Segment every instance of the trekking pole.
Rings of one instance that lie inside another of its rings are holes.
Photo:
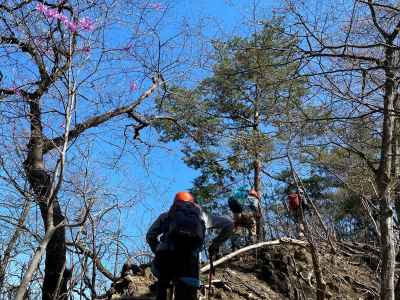
[[[215,273],[215,271],[213,261],[213,255],[209,252],[210,267],[209,272],[208,281],[209,279],[209,288],[207,298],[208,300],[212,298],[211,297],[212,291],[211,293],[212,285],[212,277]]]

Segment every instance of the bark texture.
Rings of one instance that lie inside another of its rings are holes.
[[[384,101],[384,107],[382,141],[380,163],[378,171],[376,174],[376,180],[378,188],[380,201],[380,214],[381,238],[380,242],[381,246],[382,265],[381,278],[381,287],[380,296],[382,300],[394,300],[394,287],[395,279],[394,275],[395,269],[395,251],[394,242],[393,219],[393,211],[391,207],[391,195],[390,187],[392,180],[392,161],[394,137],[394,129],[395,117],[393,112],[395,99],[394,76],[394,53],[392,49],[388,47],[385,52],[385,83],[384,88],[385,92]]]
[[[44,155],[43,151],[44,141],[41,114],[40,98],[29,99],[31,130],[31,134],[29,142],[27,146],[28,154],[24,163],[24,167],[26,175],[31,187],[34,192],[36,200],[39,205],[46,232],[49,230],[50,226],[57,226],[65,219],[56,196],[51,199],[48,198],[52,184],[51,175],[45,170],[44,163]],[[52,234],[46,248],[45,267],[45,271],[42,289],[42,300],[48,300],[56,298],[55,292],[58,290],[60,295],[59,300],[66,299],[67,284],[63,277],[66,259],[65,228],[60,226]],[[58,289],[58,282],[61,277],[61,283]],[[51,205],[51,211],[48,210]]]

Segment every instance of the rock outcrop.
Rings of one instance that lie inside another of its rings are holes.
[[[239,299],[258,300],[269,299],[273,300],[290,299],[316,299],[316,292],[317,288],[311,255],[308,247],[298,243],[285,242],[247,251],[228,260],[216,267],[216,272],[212,279],[210,299],[233,300]],[[375,299],[378,295],[378,285],[379,251],[372,245],[349,242],[341,242],[336,244],[336,252],[331,251],[330,247],[324,243],[319,243],[318,252],[323,279],[326,287],[326,298],[344,300]],[[154,299],[153,288],[155,279],[152,275],[149,266],[136,267],[136,271],[127,273],[115,282],[109,292],[110,299]],[[203,272],[201,278],[204,285],[200,299],[208,299],[209,291],[208,274]],[[397,279],[400,273],[398,269]]]

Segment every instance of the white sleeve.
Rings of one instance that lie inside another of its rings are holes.
[[[211,243],[216,245],[219,246],[232,235],[234,227],[234,223],[232,219],[230,217],[226,216],[218,216],[206,213],[203,209],[202,213],[202,217],[205,223],[207,229],[215,229],[219,230],[219,232],[216,237],[215,237]]]

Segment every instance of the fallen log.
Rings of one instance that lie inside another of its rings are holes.
[[[213,262],[214,267],[219,265],[239,255],[240,254],[247,252],[251,250],[256,249],[267,246],[272,246],[281,244],[286,243],[293,244],[304,247],[308,247],[309,246],[308,242],[303,241],[289,238],[281,238],[281,239],[270,241],[263,242],[252,245],[242,248],[227,255]],[[200,269],[200,273],[202,273],[206,272],[210,270],[210,263]]]

